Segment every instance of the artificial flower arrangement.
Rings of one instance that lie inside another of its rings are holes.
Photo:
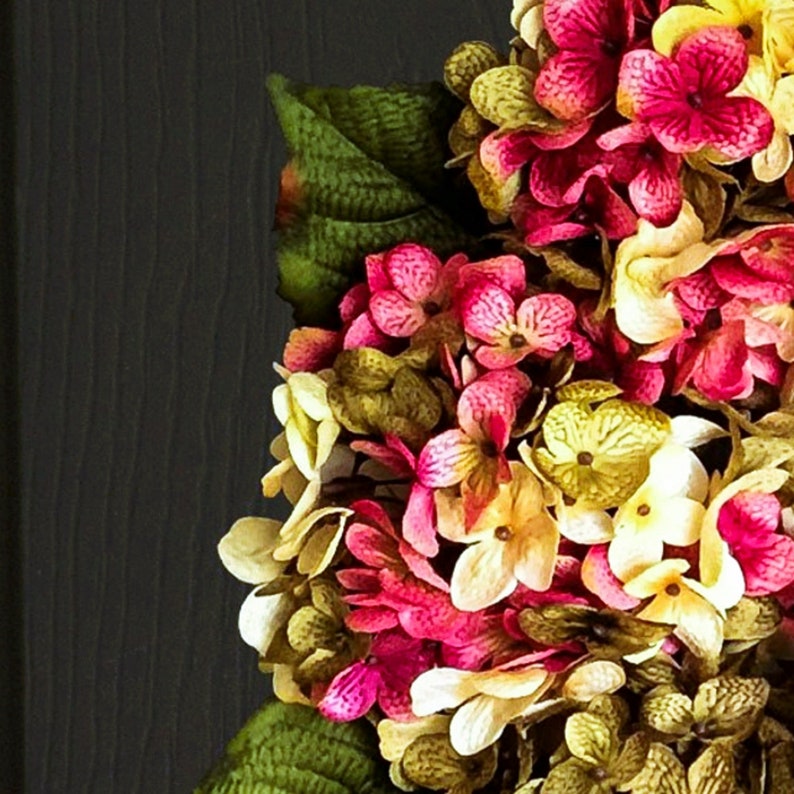
[[[445,85],[320,89],[271,78],[270,90],[293,156],[283,175],[279,208],[281,288],[300,324],[287,341],[272,404],[284,429],[269,448],[277,462],[261,481],[266,497],[286,496],[292,510],[285,522],[250,516],[235,523],[218,547],[229,572],[254,587],[240,612],[240,631],[273,679],[274,692],[301,714],[287,741],[276,740],[268,721],[260,739],[242,744],[272,772],[230,771],[214,791],[321,791],[332,774],[349,775],[340,790],[603,794],[758,794],[794,792],[794,308],[794,0],[712,0],[704,6],[657,0],[514,0],[511,18],[517,33],[506,54],[482,42],[465,42],[445,61]],[[331,741],[337,726],[362,718],[377,726],[378,750],[340,734],[364,758],[290,785],[284,768],[305,768],[313,750],[289,754],[311,724],[312,741]],[[379,753],[389,773],[376,780]]]

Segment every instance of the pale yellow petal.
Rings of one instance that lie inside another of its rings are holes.
[[[614,693],[625,685],[626,679],[625,672],[622,665],[606,660],[587,662],[579,666],[567,677],[561,694],[565,697],[583,702],[588,702],[598,695]]]
[[[290,452],[290,455],[295,465],[304,477],[309,480],[316,476],[317,473],[315,465],[316,461],[316,447],[308,443],[301,431],[294,417],[290,417],[285,425],[285,431]]]
[[[517,584],[512,567],[507,558],[506,543],[493,537],[489,540],[483,541],[465,549],[456,562],[450,584],[450,593],[453,605],[462,611],[476,611],[496,603],[514,591]]]
[[[705,598],[719,610],[725,611],[736,605],[740,600],[745,591],[745,579],[741,568],[738,562],[730,553],[728,545],[723,541],[721,550],[722,556],[722,563],[719,577],[716,583],[707,587],[698,582],[687,581],[693,589]]]
[[[505,699],[523,698],[538,692],[547,681],[549,676],[545,669],[538,667],[533,667],[521,670],[495,670],[478,673],[474,678],[473,683],[480,693],[490,696]]]
[[[624,586],[625,591],[630,595],[641,599],[650,597],[658,593],[671,583],[677,583],[681,574],[687,571],[690,567],[689,563],[681,559],[668,559],[660,562],[628,582]]]
[[[758,180],[765,183],[771,183],[783,177],[794,161],[794,153],[789,135],[784,129],[776,128],[775,132],[769,145],[763,150],[753,155],[752,160],[753,173]]]
[[[287,384],[280,384],[273,389],[272,396],[272,403],[276,417],[281,424],[285,425],[289,418],[292,412],[292,401],[289,388]]]
[[[380,742],[379,747],[381,756],[388,761],[399,761],[410,744],[421,736],[437,733],[447,734],[451,717],[444,715],[432,715],[413,721],[405,722],[388,719],[383,719],[378,722],[377,729]]]
[[[261,584],[270,582],[280,575],[285,567],[285,563],[276,561],[273,555],[278,539],[281,522],[265,518],[248,517],[237,520],[218,544],[218,552],[224,567],[238,579],[249,584]]]
[[[680,5],[669,9],[661,15],[654,25],[652,32],[653,48],[661,54],[669,56],[677,44],[686,37],[707,26],[724,25],[734,25],[739,23],[718,11],[693,5]]]
[[[302,693],[299,686],[294,679],[292,666],[284,664],[275,664],[273,668],[272,686],[274,695],[281,701],[285,703],[293,703],[308,706],[312,705],[311,701]]]
[[[589,545],[607,542],[614,537],[614,529],[612,517],[604,510],[597,510],[578,503],[572,506],[566,506],[561,501],[556,510],[558,517],[558,525],[560,533],[568,539],[579,544]]]
[[[280,462],[271,468],[262,478],[261,482],[263,494],[266,498],[273,498],[281,491],[284,476],[288,472],[295,466],[291,458]]]
[[[658,533],[647,533],[625,530],[613,538],[608,550],[608,560],[610,568],[617,578],[624,582],[628,582],[635,579],[644,571],[661,561],[664,551],[664,545]]]
[[[697,657],[711,659],[718,657],[722,649],[723,637],[723,626],[724,622],[713,606],[700,596],[685,587],[678,598],[679,604],[679,618],[674,632]]]
[[[719,438],[724,438],[730,434],[719,425],[703,418],[689,415],[680,415],[672,418],[671,423],[672,434],[671,442],[691,449]]]
[[[509,552],[514,575],[518,580],[531,589],[540,592],[548,590],[553,578],[560,535],[555,522],[548,514],[541,514],[534,519],[523,530],[519,530],[517,539],[511,543]]]
[[[534,696],[510,700],[505,700],[479,695],[466,703],[457,710],[450,724],[450,741],[455,751],[464,756],[474,755],[492,744],[500,737],[508,723],[519,715],[521,711],[534,701]]]
[[[707,495],[709,482],[707,472],[697,456],[689,449],[674,443],[668,443],[663,446],[651,457],[649,475],[647,483],[655,493],[662,497],[686,497],[703,502]]]
[[[412,684],[410,690],[412,701],[412,712],[419,717],[424,717],[443,710],[456,707],[473,696],[477,694],[478,690],[474,682],[475,674],[470,672],[448,667],[430,669],[419,675]]]

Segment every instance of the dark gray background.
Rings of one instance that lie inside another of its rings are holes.
[[[237,638],[236,615],[246,590],[221,569],[214,546],[233,519],[258,508],[258,480],[266,465],[265,444],[277,432],[268,396],[277,379],[271,369],[289,326],[289,310],[275,297],[272,218],[284,148],[262,86],[270,70],[317,83],[416,81],[440,77],[444,57],[461,39],[476,38],[507,44],[511,0],[21,0],[15,6],[13,61],[4,55],[4,74],[13,65],[16,109],[16,236],[5,241],[5,254],[16,252],[17,299],[6,289],[3,331],[18,317],[19,348],[3,345],[13,364],[4,377],[5,407],[19,388],[19,423],[6,423],[7,461],[19,450],[19,486],[5,516],[18,534],[4,536],[17,556],[5,568],[7,589],[25,593],[22,635],[9,628],[4,652],[11,667],[21,649],[23,667],[6,692],[5,728],[21,718],[7,709],[24,706],[24,757],[19,734],[8,746],[0,792],[18,792],[23,768],[28,792],[188,792],[267,691],[267,680],[257,672],[255,654]]]

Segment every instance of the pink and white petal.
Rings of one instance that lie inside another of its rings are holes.
[[[591,546],[582,564],[581,573],[582,582],[588,590],[598,597],[608,606],[618,609],[625,610],[632,609],[641,603],[639,599],[629,594],[625,591],[621,582],[614,574],[610,568],[607,555],[609,550],[607,544]]]
[[[404,243],[396,247],[387,253],[385,257],[385,266],[394,288],[411,301],[421,301],[426,299],[435,292],[437,288],[442,264],[435,254],[427,248],[414,243]]]
[[[517,582],[507,558],[506,544],[500,540],[490,539],[470,546],[463,551],[456,563],[451,580],[450,592],[453,605],[463,611],[474,612],[499,602],[515,590]]]
[[[514,255],[504,255],[490,259],[466,264],[459,268],[456,292],[460,295],[465,294],[471,286],[478,287],[484,282],[490,282],[500,287],[513,298],[523,294],[526,290],[526,268],[523,260]]]
[[[658,165],[654,161],[639,171],[629,184],[628,191],[633,206],[639,216],[649,221],[658,227],[666,227],[673,224],[680,212],[683,201],[683,188],[678,174]]]
[[[463,297],[461,304],[461,312],[464,329],[466,333],[482,341],[492,344],[498,343],[502,336],[507,332],[514,321],[515,315],[515,306],[510,294],[497,285],[489,282],[485,282],[480,285],[470,288]]]
[[[370,303],[370,312],[374,323],[381,331],[389,336],[398,337],[405,337],[410,336],[423,325],[426,319],[426,315],[421,305],[406,297],[396,290],[383,290],[373,294]]]
[[[384,351],[389,351],[393,345],[393,340],[384,334],[374,323],[370,314],[366,312],[355,318],[344,333],[343,348],[347,350],[363,347],[372,347]]]
[[[403,536],[408,543],[421,554],[427,557],[433,557],[438,553],[439,547],[434,522],[435,508],[434,491],[420,483],[415,483],[411,489],[402,522]]]
[[[363,717],[376,702],[381,681],[381,677],[377,668],[362,661],[355,663],[335,676],[324,696],[317,706],[319,712],[328,719],[335,722],[347,722]]]
[[[427,557],[417,551],[406,543],[401,541],[399,549],[400,555],[404,561],[409,571],[421,581],[428,584],[432,587],[441,592],[449,592],[449,586],[446,580],[436,572]]]
[[[485,379],[481,379],[469,385],[461,394],[458,404],[458,421],[463,432],[476,441],[493,441],[499,449],[504,449],[517,411],[516,396],[514,392],[501,383]]]
[[[592,119],[586,119],[579,122],[566,125],[562,130],[550,133],[530,133],[530,138],[536,147],[543,151],[551,151],[570,148],[584,137],[590,130],[593,123]]]
[[[543,5],[543,19],[544,27],[555,44],[562,49],[595,49],[610,29],[610,16],[619,17],[620,9],[604,0],[547,0]],[[625,17],[619,20],[625,25]]]
[[[681,71],[682,81],[690,91],[697,91],[705,102],[709,99],[723,96],[738,86],[747,71],[748,61],[748,53],[745,39],[736,28],[723,25],[713,25],[702,29],[684,39],[673,56]]]
[[[452,429],[443,432],[429,441],[422,450],[417,465],[417,475],[421,483],[430,488],[448,487],[459,483],[479,464],[481,457],[479,448],[462,430]]]
[[[412,477],[414,470],[413,459],[406,459],[404,454],[393,447],[367,440],[358,440],[350,442],[350,448],[355,452],[361,453],[385,467],[395,474],[401,477]]]
[[[344,323],[349,323],[361,314],[366,312],[371,294],[369,287],[367,283],[358,283],[349,289],[342,298],[339,305],[340,317]],[[384,280],[380,288],[384,289],[390,287],[388,280]]]
[[[499,181],[505,181],[530,160],[534,156],[536,149],[529,133],[523,129],[514,132],[502,133],[496,131],[488,135],[480,144],[479,153],[480,162],[489,174]]]
[[[524,373],[517,369],[505,369],[486,373],[479,378],[479,383],[493,386],[501,394],[512,402],[515,410],[519,408],[529,393],[532,384],[530,378]]]
[[[645,143],[652,135],[650,128],[645,124],[634,122],[616,127],[600,135],[597,139],[597,143],[599,147],[607,151],[613,151],[623,146],[639,144]]]
[[[748,491],[739,493],[724,504],[720,509],[717,521],[718,531],[731,547],[748,545],[752,546],[759,533],[767,534],[776,532],[780,524],[781,508],[780,502],[774,494]]]
[[[599,49],[587,51],[562,50],[556,53],[543,64],[536,81],[534,91],[537,102],[558,118],[565,121],[578,122],[597,112],[607,103],[614,92],[617,79],[617,60],[604,55]]]
[[[514,348],[508,345],[502,346],[492,346],[483,344],[476,348],[474,352],[474,357],[479,364],[489,370],[496,371],[513,367],[516,365],[532,352],[531,348],[526,346]]]
[[[725,99],[715,108],[709,108],[707,113],[700,114],[703,139],[709,147],[714,149],[730,161],[742,160],[764,150],[770,143],[775,133],[774,120],[764,106],[757,100],[747,97],[730,97]]]
[[[524,335],[532,349],[543,353],[553,354],[570,342],[572,327],[576,320],[576,310],[571,301],[559,294],[546,293],[529,297],[517,309],[516,317],[518,332]]]

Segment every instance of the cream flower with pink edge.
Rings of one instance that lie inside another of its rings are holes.
[[[686,547],[698,541],[706,509],[703,503],[708,493],[708,475],[703,465],[692,451],[676,444],[666,444],[651,457],[649,476],[639,489],[619,508],[614,518],[615,536],[609,546],[608,557],[610,568],[619,579],[626,582],[663,558],[665,544]]]
[[[457,560],[451,579],[451,596],[453,605],[459,609],[474,612],[496,603],[511,594],[520,582],[535,591],[546,591],[550,586],[554,572],[560,535],[555,521],[549,513],[543,487],[538,479],[525,465],[513,462],[510,466],[512,481],[500,485],[496,494],[481,514],[470,531],[465,531],[462,507],[456,511],[442,492],[437,495],[439,532],[452,540],[469,545]]]
[[[675,625],[674,634],[697,656],[703,658],[714,658],[719,656],[722,648],[725,611],[736,605],[744,594],[745,584],[741,569],[728,552],[727,546],[724,542],[718,553],[721,558],[721,576],[712,587],[706,587],[698,581],[684,576],[691,566],[687,561],[680,559],[665,559],[648,568],[625,584],[624,589],[627,594],[636,598],[653,600],[637,613],[637,617],[648,621]]]

